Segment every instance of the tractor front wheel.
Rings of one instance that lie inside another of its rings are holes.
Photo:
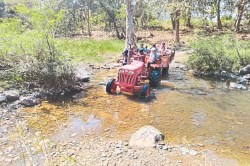
[[[117,81],[115,79],[111,79],[111,81],[110,79],[106,85],[106,92],[109,94],[113,94],[117,91],[116,90],[117,87],[115,83]]]
[[[161,81],[161,70],[159,69],[156,69],[152,70],[152,71],[149,77],[149,82],[150,86],[154,88],[158,86]]]

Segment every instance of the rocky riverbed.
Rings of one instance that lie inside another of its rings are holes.
[[[160,88],[152,90],[153,94],[149,100],[141,99],[135,96],[121,95],[108,95],[104,93],[105,83],[108,79],[116,77],[118,64],[100,66],[88,64],[90,68],[95,73],[95,77],[91,77],[89,88],[79,94],[72,96],[70,100],[63,98],[56,101],[42,101],[33,107],[22,109],[13,109],[12,104],[19,104],[20,101],[2,105],[0,113],[0,165],[7,165],[241,165],[248,164],[249,144],[250,135],[246,132],[250,127],[247,122],[250,118],[248,103],[249,92],[231,91],[227,83],[200,79],[195,79],[186,72],[185,66],[179,63],[173,63],[168,78],[163,80]],[[165,137],[164,141],[160,141],[154,147],[135,147],[129,145],[131,135],[144,125],[152,125],[161,131]],[[8,99],[5,92],[0,99]],[[23,98],[21,94],[12,93],[19,95],[19,99]]]

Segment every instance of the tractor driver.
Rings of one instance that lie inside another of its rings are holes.
[[[146,54],[144,53],[144,49],[140,48],[139,51],[139,53],[137,55],[137,59],[142,62],[145,62]]]

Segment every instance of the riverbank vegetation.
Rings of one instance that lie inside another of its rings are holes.
[[[243,66],[250,64],[250,41],[238,40],[234,36],[230,35],[224,35],[220,36],[204,37],[199,37],[195,40],[189,43],[193,50],[192,54],[189,59],[187,63],[189,67],[196,70],[197,72],[207,74],[212,74],[215,72],[221,73],[222,71],[233,72],[237,72]]]

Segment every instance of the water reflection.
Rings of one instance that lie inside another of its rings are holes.
[[[67,140],[71,137],[73,137],[79,135],[84,136],[85,134],[89,134],[92,132],[96,132],[100,131],[101,125],[101,120],[97,118],[92,114],[90,116],[89,114],[87,121],[84,121],[84,119],[79,117],[72,118],[68,121],[67,126],[68,127],[60,126],[60,128],[59,133],[55,134],[56,135],[52,138],[58,141],[62,141]]]

